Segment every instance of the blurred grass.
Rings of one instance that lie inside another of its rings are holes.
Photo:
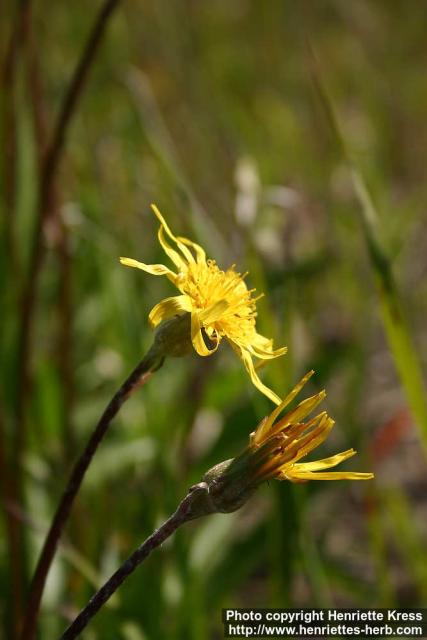
[[[427,581],[421,567],[425,558],[425,462],[411,419],[399,433],[390,426],[403,406],[420,404],[413,417],[420,428],[425,400],[415,362],[407,357],[409,340],[417,345],[417,358],[425,368],[427,294],[425,150],[427,145],[423,7],[394,0],[311,3],[305,14],[292,2],[181,3],[161,1],[145,5],[128,0],[113,19],[71,130],[59,184],[60,213],[68,231],[71,260],[71,336],[72,404],[68,406],[57,337],[62,322],[58,304],[63,288],[54,227],[45,227],[46,257],[38,299],[28,418],[29,435],[24,458],[27,515],[47,525],[76,452],[64,444],[64,411],[70,421],[75,448],[79,450],[113,391],[151,342],[147,313],[158,300],[173,293],[169,282],[120,267],[117,256],[128,255],[147,262],[163,261],[148,203],[156,201],[176,232],[196,239],[225,267],[235,262],[240,271],[249,270],[248,282],[267,295],[259,304],[259,330],[289,348],[289,354],[261,370],[264,378],[281,395],[311,367],[318,372],[305,393],[327,388],[327,407],[338,423],[324,453],[356,446],[361,453],[350,468],[376,471],[375,491],[355,484],[313,483],[304,487],[279,484],[264,487],[246,508],[232,517],[219,516],[185,527],[122,587],[117,604],[101,612],[83,638],[94,639],[220,638],[222,606],[309,606],[329,603],[341,606],[413,606],[425,604]],[[56,637],[70,615],[92,595],[91,570],[103,577],[174,508],[187,489],[212,465],[237,453],[270,405],[250,385],[241,366],[225,346],[214,358],[170,361],[124,409],[98,453],[73,514],[66,541],[78,552],[77,563],[58,555],[48,586],[41,622],[41,637]],[[16,210],[12,212],[1,197],[1,395],[8,454],[12,440],[13,368],[15,357],[16,300],[33,228],[35,150],[22,57],[14,100],[18,126]],[[360,211],[343,158],[312,89],[303,29],[311,34],[354,160],[378,205],[381,246],[386,247],[408,321],[407,335],[393,333],[390,298],[381,298],[391,350],[385,342],[372,262],[357,217]],[[87,11],[79,4],[36,8],[35,21],[46,100],[52,121],[89,27]],[[8,588],[7,547],[3,520],[0,544],[0,590],[3,598]],[[0,7],[2,43],[12,27],[8,7]],[[29,559],[34,563],[40,539],[28,530]],[[13,237],[17,266],[12,270],[6,241]]]
[[[400,295],[394,278],[391,261],[383,246],[379,224],[379,216],[365,181],[362,175],[352,160],[331,98],[323,80],[312,48],[309,44],[312,61],[312,70],[315,87],[324,107],[339,148],[348,167],[353,188],[360,207],[361,225],[366,245],[379,290],[380,309],[383,323],[397,370],[407,397],[409,405],[419,428],[422,444],[427,452],[427,403],[421,367],[404,313]]]

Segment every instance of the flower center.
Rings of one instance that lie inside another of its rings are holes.
[[[248,290],[241,274],[235,271],[233,266],[226,271],[222,271],[213,259],[203,264],[195,263],[188,264],[187,271],[180,273],[179,289],[191,298],[195,309],[201,311],[213,306],[220,301],[226,300],[228,306],[220,318],[212,323],[212,328],[218,337],[226,335],[239,341],[255,333],[256,301],[252,296],[253,290]]]

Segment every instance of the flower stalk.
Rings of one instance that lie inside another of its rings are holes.
[[[135,390],[145,384],[152,374],[160,368],[167,356],[178,357],[186,354],[191,347],[188,315],[183,315],[169,320],[161,325],[157,332],[152,346],[147,354],[131,373],[115,394],[107,406],[90,437],[83,452],[74,465],[67,484],[54,516],[42,549],[31,584],[26,616],[24,622],[21,638],[25,640],[34,640],[36,629],[36,622],[43,592],[49,570],[57,549],[58,543],[65,525],[69,518],[72,506],[82,483],[87,470],[98,447],[123,404],[132,394]]]
[[[99,610],[109,599],[119,587],[149,555],[186,522],[213,512],[213,507],[209,495],[209,489],[205,481],[191,487],[189,492],[180,504],[174,514],[167,520],[134,551],[120,567],[91,599],[87,605],[62,635],[60,640],[73,640],[79,636],[82,631]]]

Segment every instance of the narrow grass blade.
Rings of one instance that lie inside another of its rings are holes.
[[[411,509],[405,494],[400,488],[394,488],[382,492],[381,499],[389,515],[394,533],[394,537],[396,545],[405,561],[409,569],[409,573],[417,589],[420,606],[427,601],[427,563],[424,561],[426,557],[426,546],[421,533],[418,529],[411,514]]]
[[[378,288],[381,317],[389,345],[410,409],[417,424],[424,449],[427,453],[427,404],[421,367],[404,314],[400,294],[394,278],[391,261],[381,242],[378,213],[365,181],[352,160],[331,99],[323,82],[313,49],[309,45],[312,76],[317,95],[321,101],[337,144],[349,169],[355,194],[360,206],[360,218],[365,241]]]

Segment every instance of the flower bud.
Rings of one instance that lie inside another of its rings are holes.
[[[193,350],[191,338],[191,315],[187,312],[164,321],[160,324],[156,331],[153,348],[155,352],[158,356],[163,358],[168,357],[181,357],[189,354]]]

